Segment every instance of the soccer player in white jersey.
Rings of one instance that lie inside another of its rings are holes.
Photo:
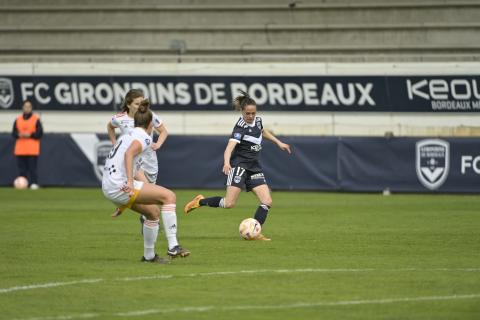
[[[137,162],[135,168],[135,176],[137,180],[155,184],[158,176],[158,162],[156,152],[164,143],[168,135],[167,129],[160,118],[156,114],[152,112],[153,120],[153,128],[158,134],[158,138]],[[142,90],[138,89],[130,89],[126,95],[123,104],[121,113],[115,115],[107,125],[107,131],[112,144],[115,145],[116,139],[115,129],[119,128],[121,135],[129,133],[134,127],[134,116],[140,104],[144,99],[144,94]],[[125,208],[123,205],[115,210],[112,216],[115,217],[121,214]],[[142,216],[141,220],[142,224],[144,220]]]
[[[153,184],[134,179],[134,165],[136,160],[144,155],[151,146],[152,142],[151,133],[153,129],[152,118],[152,113],[149,109],[149,100],[142,100],[134,117],[134,129],[119,138],[107,157],[102,182],[102,189],[105,196],[117,206],[125,206],[145,216],[146,220],[143,225],[144,249],[144,254],[141,261],[160,263],[168,263],[168,260],[160,257],[155,253],[155,243],[157,239],[159,227],[159,219],[161,215],[168,244],[167,255],[173,258],[189,256],[190,252],[179,245],[177,238],[176,195],[169,189]]]
[[[230,208],[234,207],[241,191],[243,187],[248,191],[252,191],[257,197],[260,203],[253,217],[263,226],[266,220],[269,211],[272,205],[272,200],[269,189],[259,159],[260,152],[262,148],[262,139],[263,137],[273,142],[282,150],[291,153],[290,145],[284,143],[263,127],[262,119],[256,116],[257,107],[255,101],[246,93],[242,91],[242,95],[235,98],[234,103],[234,108],[242,113],[234,128],[224,153],[224,165],[222,171],[227,176],[226,181],[227,188],[225,197],[214,197],[206,198],[202,195],[197,195],[193,200],[186,204],[183,212],[188,213],[197,208],[203,206]],[[261,233],[255,240],[271,240]]]

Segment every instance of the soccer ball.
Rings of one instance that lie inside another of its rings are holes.
[[[24,189],[28,188],[28,179],[23,176],[19,176],[14,180],[13,186],[17,189]]]
[[[254,239],[260,234],[261,230],[261,224],[255,219],[251,218],[247,218],[241,222],[239,228],[239,232],[241,236],[242,237],[247,240],[251,240]]]

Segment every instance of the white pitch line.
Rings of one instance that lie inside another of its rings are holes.
[[[209,272],[199,273],[195,273],[176,275],[162,275],[146,276],[132,277],[118,278],[114,280],[119,281],[138,281],[145,280],[162,279],[166,279],[188,277],[202,277],[217,276],[230,275],[245,274],[268,273],[303,273],[322,272],[326,273],[341,272],[365,272],[376,271],[376,269],[276,269],[259,269],[257,270],[249,270],[229,271]]]
[[[130,277],[120,278],[116,278],[115,281],[133,281],[146,280],[165,279],[169,279],[175,277],[172,275],[156,275],[152,276],[148,276]]]
[[[305,268],[301,269],[264,269],[250,270],[228,271],[209,272],[172,275],[157,275],[147,276],[129,277],[110,279],[112,281],[137,281],[161,279],[162,280],[175,278],[192,277],[204,277],[221,276],[243,274],[270,273],[272,274],[279,273],[351,273],[374,272],[480,272],[480,268],[431,268],[427,269],[411,268],[387,269],[363,268],[365,269],[353,269],[341,268],[337,269],[315,268]],[[7,288],[0,288],[0,294],[8,293],[12,292],[64,286],[81,284],[96,283],[103,281],[108,281],[109,279],[82,279],[82,280],[67,282],[52,282],[48,283],[18,286]]]
[[[194,273],[179,275],[162,275],[146,276],[132,277],[118,278],[114,280],[119,281],[139,281],[143,280],[166,279],[188,277],[202,277],[217,276],[230,275],[245,274],[268,273],[310,273],[317,272],[324,273],[347,272],[364,272],[379,271],[376,269],[276,269],[261,269],[257,270],[250,270],[228,271],[210,272],[198,273]]]
[[[0,293],[7,293],[17,291],[30,290],[34,289],[47,288],[65,286],[80,284],[86,284],[97,283],[103,281],[103,279],[84,279],[82,280],[66,282],[54,282],[42,284],[34,284],[30,285],[18,286],[7,288],[0,289]]]
[[[188,307],[164,309],[153,309],[119,313],[113,314],[116,316],[127,317],[131,317],[155,314],[173,313],[182,312],[197,312],[220,311],[247,310],[272,310],[285,309],[308,308],[331,306],[365,305],[368,304],[386,304],[408,302],[436,301],[447,300],[474,299],[480,298],[480,294],[466,294],[464,295],[436,296],[412,297],[393,298],[385,299],[359,300],[327,301],[311,303],[304,303],[302,302],[284,305],[265,305],[257,306],[251,305],[229,306],[210,306]]]
[[[326,301],[311,303],[304,303],[302,302],[284,305],[265,305],[257,306],[251,305],[229,306],[210,306],[188,307],[165,309],[155,309],[118,313],[114,314],[114,316],[131,317],[155,314],[159,314],[183,312],[197,312],[220,311],[247,310],[273,310],[286,309],[309,308],[332,306],[364,305],[371,304],[386,304],[408,302],[436,301],[447,300],[473,299],[480,298],[480,294],[467,294],[463,295],[437,296],[411,297],[394,298],[384,299],[358,300],[331,301],[331,302]]]
[[[230,275],[245,274],[268,273],[350,273],[373,272],[436,272],[434,271],[443,272],[480,272],[480,268],[471,268],[457,269],[439,268],[425,269],[411,268],[389,269],[377,269],[373,268],[355,269],[336,269],[314,268],[308,268],[304,269],[266,269],[250,270],[228,271],[210,272],[175,275],[164,275],[144,276],[120,278],[114,279],[117,281],[139,281],[143,280],[166,279],[188,277],[202,277],[217,276]]]
[[[108,314],[99,314],[91,313],[71,315],[65,315],[41,317],[14,319],[15,320],[70,320],[90,318],[115,317],[141,317],[147,315],[175,313],[181,312],[186,313],[194,313],[214,311],[258,310],[270,310],[293,309],[313,308],[335,306],[367,305],[400,303],[411,302],[438,301],[453,300],[480,299],[480,294],[464,294],[462,295],[434,296],[406,297],[394,298],[363,300],[322,301],[310,303],[300,302],[283,305],[248,305],[226,306],[191,306],[178,308],[152,309],[140,310]]]
[[[39,317],[28,318],[18,319],[11,319],[14,320],[65,320],[84,319],[88,319],[100,317],[101,315],[97,313],[86,313],[82,314],[64,315],[57,316]]]

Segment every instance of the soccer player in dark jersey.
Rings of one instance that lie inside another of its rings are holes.
[[[188,213],[197,208],[203,206],[227,208],[233,208],[235,205],[243,186],[245,186],[247,192],[253,191],[260,203],[253,217],[262,225],[264,224],[268,213],[272,205],[272,200],[268,186],[261,166],[259,162],[259,155],[262,148],[262,138],[266,138],[274,143],[282,150],[291,153],[290,145],[284,143],[277,138],[270,132],[263,128],[262,119],[256,116],[257,108],[256,103],[249,95],[242,91],[242,95],[235,98],[233,104],[236,110],[241,110],[242,115],[237,122],[234,128],[224,153],[224,158],[223,173],[227,176],[226,181],[226,193],[225,197],[214,197],[206,198],[202,195],[197,195],[193,200],[186,204],[184,211]],[[260,240],[271,240],[261,234],[255,239]]]

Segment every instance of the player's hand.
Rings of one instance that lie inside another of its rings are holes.
[[[284,143],[279,143],[279,145],[278,145],[280,149],[289,153],[290,155],[291,153],[291,149],[289,145]]]
[[[131,189],[129,185],[127,184],[126,184],[119,190],[123,191],[121,192],[130,193]]]
[[[121,191],[122,191],[129,194],[129,196],[132,196],[134,193],[133,182],[126,182],[128,183],[124,185],[121,189]]]
[[[122,214],[123,210],[118,207],[117,207],[113,213],[111,215],[112,218],[115,218]]]
[[[161,145],[162,144],[157,143],[153,143],[151,146],[151,148],[155,151],[159,149],[160,149]]]
[[[229,165],[231,164],[226,164],[224,165],[222,170],[225,175],[228,175],[230,171],[233,168]]]

